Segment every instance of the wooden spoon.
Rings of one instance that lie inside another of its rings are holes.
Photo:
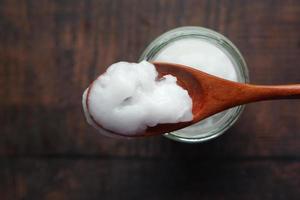
[[[257,101],[279,99],[296,99],[300,98],[300,84],[288,85],[269,86],[245,84],[231,81],[216,77],[190,67],[182,65],[169,63],[155,62],[154,64],[160,76],[170,74],[177,77],[177,83],[182,87],[187,90],[193,102],[193,106],[192,110],[193,114],[193,120],[189,122],[185,122],[165,124],[159,124],[153,127],[149,127],[144,133],[138,133],[134,135],[123,135],[119,133],[112,133],[120,136],[131,137],[149,136],[162,134],[174,131],[189,126],[217,113],[236,106]],[[101,127],[95,120],[91,119],[100,127]]]

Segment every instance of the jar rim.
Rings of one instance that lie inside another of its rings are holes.
[[[162,34],[152,41],[146,48],[140,56],[139,61],[146,60],[150,60],[162,49],[168,44],[182,38],[187,37],[200,37],[204,39],[208,40],[212,43],[216,43],[226,50],[229,55],[233,58],[239,69],[240,81],[245,83],[249,82],[249,74],[247,66],[245,61],[242,55],[235,45],[227,38],[223,35],[213,30],[207,28],[195,26],[183,26],[172,29]],[[212,130],[207,132],[207,134],[197,137],[185,137],[174,134],[177,131],[164,134],[164,136],[170,139],[181,142],[192,143],[202,142],[210,140],[215,138],[221,135],[233,125],[238,119],[244,109],[245,105],[241,105],[230,109],[223,117],[227,117],[224,123],[220,126]]]

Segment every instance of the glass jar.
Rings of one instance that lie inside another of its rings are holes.
[[[212,30],[206,28],[186,26],[173,29],[161,35],[152,42],[147,47],[142,54],[139,60],[155,61],[157,55],[167,46],[178,40],[189,38],[204,40],[216,46],[226,54],[234,66],[237,76],[237,81],[240,82],[245,83],[249,82],[248,70],[244,59],[239,51],[231,41],[222,35]],[[167,138],[178,141],[183,142],[193,143],[206,141],[210,140],[219,136],[232,126],[236,121],[238,119],[244,108],[244,106],[238,106],[219,113],[213,116],[199,122],[189,127],[165,134]]]

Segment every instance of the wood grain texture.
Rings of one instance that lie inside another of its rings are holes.
[[[193,160],[182,158],[184,159],[159,159],[155,160],[151,159],[77,159],[43,159],[39,160],[25,159],[19,159],[15,163],[15,182],[17,190],[17,199],[101,199],[144,199],[148,200],[157,199],[245,199],[253,200],[258,199],[295,199],[299,193],[300,181],[296,177],[300,177],[299,162],[248,161],[228,160]]]
[[[262,102],[248,105],[239,121],[226,134],[211,142],[195,145],[180,144],[161,137],[135,140],[117,140],[101,136],[84,121],[81,106],[81,94],[90,82],[111,63],[120,60],[136,61],[146,45],[163,32],[176,27],[186,25],[193,25],[211,28],[224,34],[240,49],[248,64],[252,82],[258,84],[277,84],[300,83],[300,0],[176,0],[172,1],[164,0],[20,0],[0,0],[0,179],[0,191],[1,199],[95,199],[141,198],[157,199],[161,196],[165,199],[252,199],[296,199],[300,196],[299,185],[300,132],[299,101]],[[135,184],[139,184],[137,194],[132,191]]]
[[[14,172],[13,168],[15,164],[13,160],[9,159],[1,159],[0,162],[0,191],[1,199],[8,200],[12,200],[16,199],[15,176],[15,172]]]

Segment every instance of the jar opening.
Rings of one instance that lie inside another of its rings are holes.
[[[156,38],[144,51],[139,60],[157,61],[170,62],[187,65],[217,76],[234,81],[243,82],[248,82],[248,70],[245,62],[241,54],[231,41],[222,35],[212,30],[200,27],[181,27],[169,31]],[[244,107],[245,106],[239,106],[222,112],[199,122],[194,125],[180,130],[165,134],[166,137],[177,141],[193,143],[206,141],[214,138],[220,135],[233,125],[240,115]],[[221,68],[215,69],[222,63],[229,67],[225,70]]]

